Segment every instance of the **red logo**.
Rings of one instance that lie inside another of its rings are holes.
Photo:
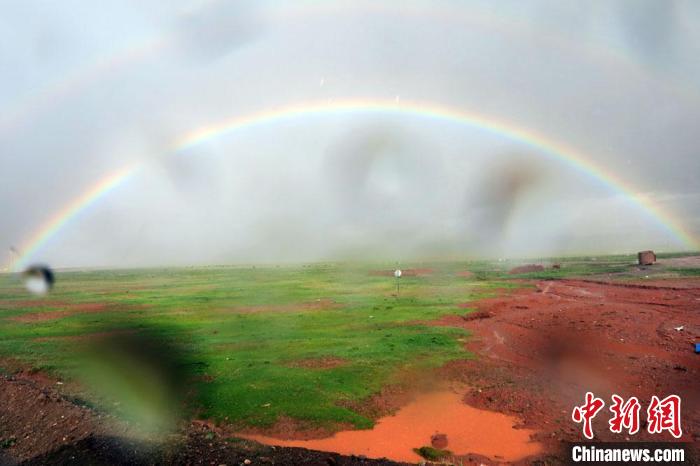
[[[614,394],[612,397],[613,403],[610,407],[610,411],[613,413],[613,417],[609,420],[610,431],[614,433],[621,433],[623,428],[627,429],[629,434],[634,435],[639,431],[639,413],[641,405],[636,397],[629,398],[626,402],[619,396]]]
[[[586,438],[593,439],[592,420],[603,407],[605,404],[603,400],[594,396],[592,392],[587,392],[585,397],[586,401],[583,405],[575,407],[572,413],[572,418],[575,422],[579,423],[583,422],[583,433]]]
[[[681,419],[681,398],[676,395],[670,395],[661,400],[656,396],[652,396],[651,401],[647,409],[647,431],[651,434],[657,434],[667,431],[676,438],[680,438],[682,434]],[[622,433],[625,428],[630,435],[638,433],[640,426],[639,418],[641,407],[639,400],[635,397],[630,397],[627,401],[613,393],[610,408],[612,415],[608,422],[610,431],[614,433]],[[583,423],[582,430],[585,437],[589,439],[594,439],[592,424],[593,418],[600,412],[605,405],[604,401],[588,391],[585,397],[585,403],[579,406],[575,406],[572,412],[572,420],[577,423]]]
[[[670,395],[661,400],[656,396],[652,396],[651,402],[647,410],[648,422],[647,429],[649,433],[660,433],[665,430],[669,431],[675,438],[680,438],[682,434],[680,415],[681,400],[679,396],[675,395]]]

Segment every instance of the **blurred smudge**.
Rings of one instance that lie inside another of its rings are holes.
[[[206,4],[202,7],[184,14],[179,19],[174,27],[175,47],[177,51],[192,60],[200,62],[208,62],[219,59],[245,44],[253,40],[259,35],[262,28],[260,18],[252,4],[238,1],[214,1]]]
[[[51,291],[55,282],[55,277],[53,272],[47,265],[33,265],[26,269],[22,274],[25,287],[30,293],[38,295],[44,295]]]
[[[393,129],[373,128],[351,131],[329,148],[326,157],[326,164],[331,188],[335,193],[342,215],[357,224],[382,224],[386,226],[396,222],[404,222],[402,228],[423,220],[425,215],[438,200],[436,191],[443,169],[439,154],[431,145],[411,134]]]
[[[509,222],[513,214],[528,192],[532,190],[543,181],[543,172],[541,167],[530,159],[516,155],[505,160],[494,164],[482,170],[480,181],[472,187],[467,189],[467,198],[465,204],[465,212],[466,226],[470,234],[474,236],[478,243],[484,245],[495,244],[503,238],[508,227]]]
[[[173,432],[184,415],[184,407],[188,377],[187,354],[182,345],[174,343],[164,336],[165,329],[141,327],[136,331],[126,331],[122,328],[106,329],[98,333],[99,337],[88,339],[83,351],[80,377],[87,387],[100,399],[107,401],[106,406],[119,417],[127,420],[138,432],[152,437]]]
[[[617,4],[619,22],[629,48],[646,65],[658,68],[666,66],[673,61],[676,46],[675,41],[676,13],[678,9],[674,1],[660,2],[653,0],[630,0]]]

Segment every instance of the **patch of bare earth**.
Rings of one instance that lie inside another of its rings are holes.
[[[678,279],[656,283],[598,282],[579,280],[535,281],[536,289],[520,289],[509,295],[464,304],[478,310],[475,314],[443,317],[433,324],[463,327],[474,335],[465,346],[477,355],[477,359],[450,363],[440,371],[442,377],[463,382],[472,388],[463,400],[470,405],[517,416],[523,419],[523,426],[539,431],[534,438],[545,444],[548,454],[558,461],[565,459],[564,442],[582,440],[581,427],[570,420],[573,407],[582,403],[586,392],[590,390],[609,404],[612,393],[625,397],[636,396],[642,403],[642,428],[633,440],[674,441],[670,434],[652,435],[645,432],[645,411],[651,396],[680,395],[683,401],[683,441],[697,443],[700,438],[700,391],[696,389],[700,374],[700,359],[693,351],[693,343],[700,341],[700,279]],[[625,441],[625,435],[610,433],[607,412],[593,421],[596,440]]]
[[[353,424],[343,423],[337,423],[324,427],[320,427],[312,423],[299,420],[285,416],[280,416],[272,426],[261,428],[257,428],[246,426],[237,429],[235,426],[227,426],[223,428],[226,433],[231,436],[242,435],[256,436],[261,435],[273,437],[278,439],[301,440],[309,440],[326,438],[332,436],[335,432],[354,429]]]
[[[97,427],[93,413],[68,401],[50,385],[47,377],[40,377],[36,374],[22,373],[0,378],[0,439],[10,447],[0,450],[0,464],[10,463],[27,459],[44,454],[58,447],[76,442],[95,432]]]
[[[34,338],[32,341],[37,342],[62,341],[84,342],[96,340],[109,337],[125,335],[131,335],[136,334],[136,330],[132,329],[123,329],[119,330],[114,330],[81,334],[43,337]]]
[[[673,268],[700,268],[700,256],[689,256],[685,257],[663,259],[658,259],[657,264]]]
[[[137,440],[126,427],[115,427],[114,418],[78,404],[57,390],[55,382],[48,376],[18,374],[0,377],[0,440],[4,446],[0,451],[0,465],[63,465],[84,464],[105,466],[138,465],[249,464],[279,464],[283,465],[304,464],[321,466],[334,465],[395,465],[392,461],[376,460],[297,448],[274,448],[243,440],[231,440],[228,433],[210,423],[196,422],[184,424],[180,430],[159,443]],[[277,432],[298,428],[291,419],[287,425],[283,419]]]
[[[17,309],[41,307],[60,307],[69,305],[70,304],[64,301],[60,301],[45,299],[21,300],[14,300],[0,299],[0,309]]]
[[[526,273],[539,272],[545,270],[544,266],[539,264],[527,264],[512,268],[508,273],[511,274],[519,274]]]
[[[337,309],[342,307],[342,305],[329,298],[319,298],[318,300],[299,303],[281,304],[271,304],[247,306],[241,306],[231,309],[227,309],[228,312],[232,311],[236,313],[249,313],[272,312],[290,312],[311,311]]]
[[[336,404],[349,409],[371,419],[376,419],[393,414],[402,407],[407,405],[414,400],[421,394],[444,388],[444,381],[437,379],[432,371],[420,370],[407,370],[403,369],[393,382],[382,387],[380,391],[362,400],[341,400]]]
[[[81,303],[77,304],[64,304],[62,305],[65,309],[50,311],[42,311],[30,312],[17,316],[7,319],[16,322],[29,323],[50,321],[68,317],[80,313],[97,313],[106,311],[108,309],[108,305],[103,303]]]
[[[319,358],[309,358],[292,361],[286,366],[291,367],[313,369],[328,369],[342,366],[348,363],[346,359],[335,357],[321,357]]]

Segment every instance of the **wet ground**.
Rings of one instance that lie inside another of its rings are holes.
[[[417,462],[423,460],[413,449],[435,444],[435,439],[440,439],[439,448],[448,450],[455,456],[463,456],[472,453],[506,461],[515,461],[541,452],[541,445],[530,440],[533,431],[513,428],[518,422],[517,418],[468,406],[462,400],[464,388],[441,390],[417,396],[415,400],[391,416],[380,418],[372,430],[357,430],[340,432],[328,438],[305,440],[285,440],[259,435],[249,435],[245,437],[265,444],[292,447],[301,447],[316,450],[336,452],[346,455],[363,455],[370,458],[387,458],[398,461]]]
[[[700,375],[700,355],[694,353],[694,343],[700,341],[700,279],[679,279],[610,283],[603,281],[563,280],[534,282],[532,288],[517,290],[511,294],[477,302],[478,313],[443,318],[435,324],[465,327],[475,335],[466,345],[480,357],[476,360],[453,363],[442,369],[442,376],[468,383],[472,388],[464,399],[469,405],[519,416],[526,427],[536,430],[535,439],[544,444],[546,451],[557,453],[567,441],[578,441],[582,439],[580,426],[571,421],[572,406],[582,404],[585,393],[589,391],[609,402],[612,393],[625,397],[637,396],[642,404],[642,430],[630,440],[674,441],[669,433],[651,435],[646,432],[646,408],[652,394],[661,397],[677,393],[682,399],[683,440],[697,445],[700,440],[700,391],[696,388]],[[610,415],[607,411],[593,420],[597,440],[624,441],[631,437],[609,432],[607,424]]]
[[[183,426],[181,431],[170,436],[157,445],[145,440],[137,440],[130,435],[128,427],[117,423],[109,415],[102,415],[74,400],[64,397],[56,387],[56,381],[34,374],[21,373],[13,376],[0,376],[0,466],[87,465],[101,466],[152,465],[235,465],[258,464],[297,465],[395,465],[395,462],[313,451],[297,448],[275,448],[248,441],[229,438],[216,428],[196,422]]]

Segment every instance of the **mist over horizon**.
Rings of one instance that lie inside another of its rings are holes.
[[[171,265],[278,264],[362,260],[404,262],[441,259],[522,258],[565,255],[697,250],[700,236],[700,132],[700,3],[689,1],[533,2],[441,1],[146,1],[3,3],[0,18],[0,214],[0,271],[18,260],[60,267],[126,268]],[[183,139],[231,121],[293,107],[332,106],[354,101],[448,109],[541,137],[542,144],[528,144],[500,131],[431,116],[430,112],[337,110],[269,118],[183,146]],[[139,170],[91,202],[69,209],[109,175],[132,165]],[[547,145],[568,147],[605,177],[623,181],[623,191],[568,159],[545,150]]]

